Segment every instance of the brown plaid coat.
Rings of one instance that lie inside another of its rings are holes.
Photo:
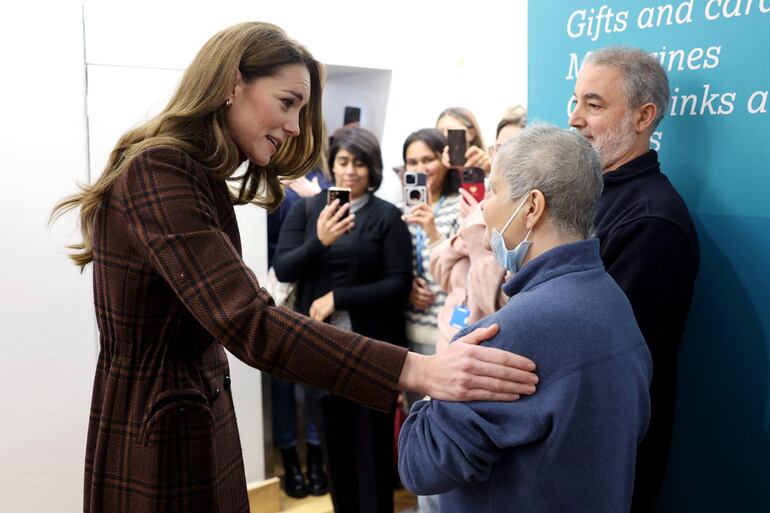
[[[245,477],[224,347],[246,363],[281,377],[318,386],[381,410],[393,405],[398,377],[405,358],[405,350],[333,328],[276,306],[241,259],[238,227],[225,183],[210,178],[199,164],[177,149],[162,147],[148,150],[134,158],[126,174],[115,183],[109,199],[98,211],[94,227],[94,294],[101,349],[96,370],[86,452],[84,503],[85,512],[194,512],[211,513],[248,512]]]

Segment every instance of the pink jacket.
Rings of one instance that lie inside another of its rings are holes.
[[[459,330],[449,325],[455,307],[462,304],[466,298],[466,279],[469,287],[466,306],[470,311],[469,324],[477,321],[498,310],[508,298],[500,290],[505,278],[505,271],[495,260],[492,252],[483,248],[482,239],[486,228],[480,208],[476,208],[462,221],[458,234],[444,241],[431,252],[430,272],[441,288],[447,295],[444,305],[438,315],[438,335],[437,344],[439,348],[446,345]]]

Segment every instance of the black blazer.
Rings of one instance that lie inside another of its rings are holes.
[[[374,196],[356,213],[355,226],[351,232],[344,235],[328,248],[323,246],[316,234],[316,224],[321,211],[325,205],[325,194],[320,194],[295,203],[283,224],[273,262],[277,278],[282,281],[298,281],[296,311],[307,315],[314,300],[333,290],[336,310],[344,310],[350,313],[353,332],[405,346],[404,315],[405,301],[410,293],[412,277],[411,237],[398,209],[391,204]]]

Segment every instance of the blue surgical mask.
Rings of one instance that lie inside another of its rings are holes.
[[[518,244],[513,250],[508,250],[502,235],[527,201],[528,197],[525,198],[516,209],[500,232],[497,229],[493,228],[490,240],[490,245],[496,261],[505,269],[515,274],[520,270],[523,261],[532,242],[528,239],[533,229],[530,229],[523,241]]]

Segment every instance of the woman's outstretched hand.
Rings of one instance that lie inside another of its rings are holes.
[[[496,324],[486,328],[480,328],[457,340],[441,352],[429,357],[409,352],[399,381],[400,388],[428,395],[436,399],[452,401],[515,401],[522,395],[534,394],[539,377],[534,373],[535,363],[526,358],[501,349],[479,346],[479,344],[497,334],[499,328]]]

